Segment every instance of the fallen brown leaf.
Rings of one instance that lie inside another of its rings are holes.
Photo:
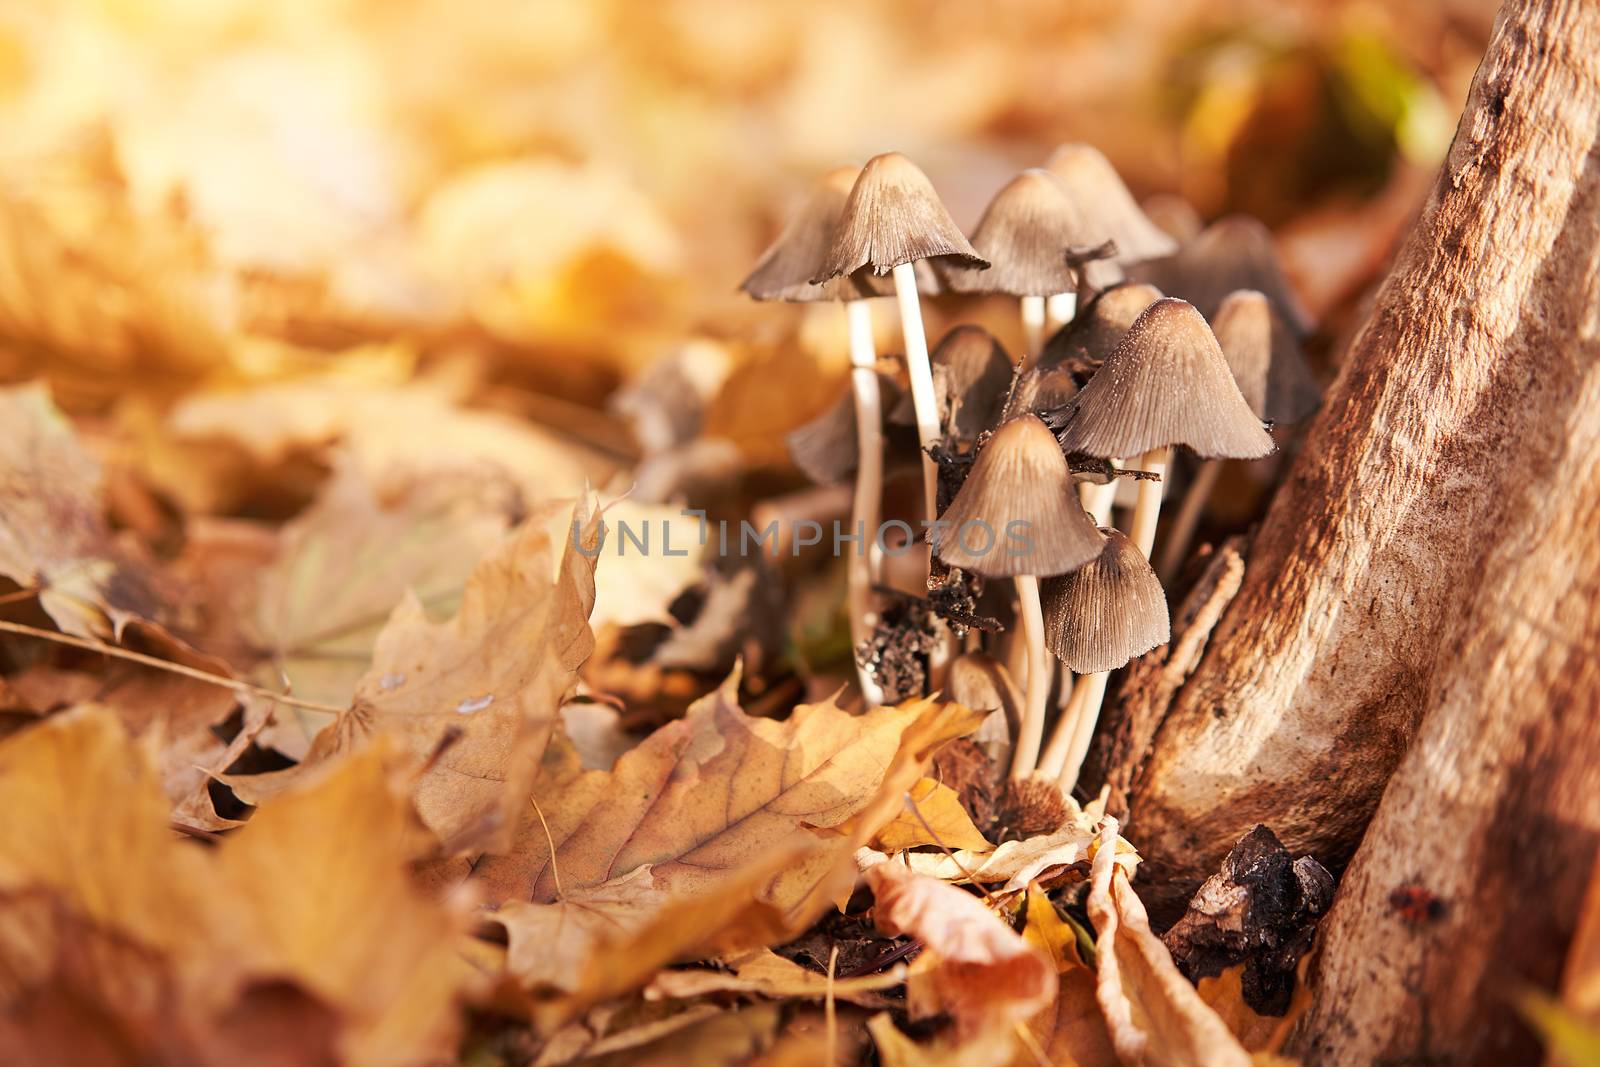
[[[135,620],[157,620],[167,603],[154,568],[125,543],[115,538],[107,525],[100,499],[101,467],[79,444],[71,426],[56,408],[43,384],[0,388],[0,424],[6,428],[7,446],[0,454],[0,575],[37,592],[38,602],[63,631],[85,637],[120,638],[126,625]]]
[[[988,853],[993,847],[974,824],[972,818],[953,789],[931,778],[923,778],[908,792],[904,810],[874,836],[873,847],[890,853],[926,845],[937,845],[946,849]]]
[[[451,1049],[459,1021],[454,1002],[471,978],[455,952],[466,914],[428,902],[411,887],[404,867],[428,839],[391,774],[392,754],[378,745],[337,766],[257,815],[250,825],[209,853],[172,835],[154,769],[109,711],[87,708],[53,717],[0,744],[0,802],[9,814],[0,827],[0,968],[14,977],[0,995],[12,1011],[61,1001],[107,1022],[83,1038],[91,1043],[120,1030],[151,1047],[108,1062],[149,1062],[163,1040],[188,1041],[225,1049],[213,1031],[230,1012],[258,1019],[265,1010],[324,1034],[317,1004],[334,1013],[341,1062],[378,1065],[425,1064]],[[263,981],[287,982],[293,995],[273,999]]]

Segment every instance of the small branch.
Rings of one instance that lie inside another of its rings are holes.
[[[129,661],[243,693],[247,693],[288,706],[334,714],[343,714],[346,708],[329,704],[292,697],[252,684],[103,643],[0,619],[0,630],[82,649]]]

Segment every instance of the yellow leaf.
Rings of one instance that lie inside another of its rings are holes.
[[[951,850],[991,851],[993,847],[977,828],[954,790],[932,778],[923,778],[909,791],[905,809],[876,835],[873,844],[877,848],[890,853],[925,845],[938,845]]]

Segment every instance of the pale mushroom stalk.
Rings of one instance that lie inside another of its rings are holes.
[[[918,291],[914,265],[908,262],[894,266],[892,273],[902,327],[913,404],[916,416],[919,441],[921,446],[925,510],[929,519],[937,517],[937,465],[927,450],[939,444],[942,438],[938,409]]]
[[[1155,476],[1138,482],[1135,510],[1130,524],[1129,537],[1144,556],[1149,560],[1154,542],[1164,489],[1165,475],[1171,459],[1171,447],[1162,447],[1145,452],[1139,460],[1139,468]]]
[[[1157,571],[1164,584],[1170,583],[1184,560],[1202,514],[1212,494],[1221,471],[1220,460],[1204,460],[1199,466],[1185,493],[1182,504],[1169,525],[1168,536]]]
[[[845,301],[852,368],[851,378],[856,412],[858,458],[852,510],[853,525],[861,531],[864,542],[855,546],[847,561],[848,606],[853,647],[858,649],[871,639],[877,621],[872,592],[878,570],[876,534],[880,518],[884,451],[880,392],[877,375],[871,308],[867,300]],[[883,703],[885,693],[865,666],[857,663],[857,675],[864,699],[868,707]]]
[[[1013,754],[1012,778],[1019,779],[1028,777],[1035,768],[1043,738],[1048,692],[1052,677],[1050,657],[1045,645],[1043,614],[1040,599],[1038,577],[1030,575],[1017,575],[1014,580],[1019,599],[1019,612],[1024,640],[1028,651],[1028,670],[1022,719]]]
[[[1071,718],[1063,717],[1063,727],[1069,720],[1071,724],[1070,738],[1061,754],[1061,763],[1054,773],[1063,794],[1070,795],[1076,785],[1093,736],[1103,702],[1110,672],[1098,672],[1078,677],[1068,711]],[[1052,741],[1052,746],[1066,734],[1063,729]],[[1052,773],[1050,767],[1043,767],[1046,773]]]
[[[1046,309],[1047,329],[1052,332],[1071,321],[1076,316],[1077,296],[1075,290],[1051,295],[1046,300]]]
[[[1037,365],[1042,353],[1047,323],[1047,297],[1025,295],[1020,297],[1020,308],[1025,342],[1024,367]]]

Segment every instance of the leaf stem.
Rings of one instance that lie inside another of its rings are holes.
[[[0,619],[0,631],[18,634],[99,653],[266,699],[297,708],[342,715],[347,709],[343,707],[289,696],[254,684],[216,674],[100,642]]]

